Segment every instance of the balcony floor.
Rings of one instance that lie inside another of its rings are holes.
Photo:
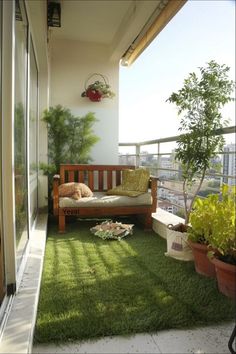
[[[105,337],[102,339],[76,342],[58,345],[54,344],[46,345],[35,345],[32,349],[33,334],[36,317],[39,292],[46,237],[46,230],[47,216],[41,216],[36,226],[34,235],[32,235],[29,255],[21,285],[17,294],[14,299],[10,313],[6,322],[6,326],[2,336],[0,348],[0,353],[106,353],[209,353],[220,354],[229,353],[228,342],[233,329],[234,323],[230,322],[224,324],[189,330],[171,330],[159,331],[155,333],[140,334],[129,336],[121,336]]]
[[[233,323],[223,325],[200,328],[193,330],[175,330],[161,331],[157,333],[149,334],[140,334],[127,337],[120,336],[106,337],[103,339],[79,342],[71,344],[56,346],[58,345],[38,345],[33,347],[33,353],[118,353],[182,353],[180,354],[189,353],[208,353],[221,354],[230,353],[227,344],[233,328]]]

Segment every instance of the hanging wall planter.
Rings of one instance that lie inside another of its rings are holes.
[[[96,102],[98,102],[102,100],[102,98],[112,98],[116,95],[111,91],[108,81],[108,80],[104,75],[95,73],[88,77],[88,78],[85,83],[85,91],[80,95],[83,97],[88,97],[91,101]],[[100,80],[97,80],[90,84],[88,83],[96,76],[100,78]]]

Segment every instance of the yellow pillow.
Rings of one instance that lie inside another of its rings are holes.
[[[135,197],[144,193],[147,192],[150,176],[150,174],[148,170],[143,169],[139,168],[141,169],[131,170],[124,170],[122,176],[122,184],[114,188],[107,191],[108,196],[109,195],[122,195],[126,196]]]
[[[143,192],[147,192],[150,177],[150,173],[147,169],[139,168],[138,169],[132,170],[124,170],[122,176],[122,186],[123,186],[125,190],[129,190]]]

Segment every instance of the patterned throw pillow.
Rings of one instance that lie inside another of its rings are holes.
[[[150,177],[150,173],[148,170],[139,168],[140,169],[132,170],[124,170],[122,176],[122,184],[114,188],[107,191],[108,196],[109,195],[122,195],[126,196],[135,197],[147,192]]]
[[[129,190],[142,192],[146,193],[148,189],[148,185],[150,177],[150,173],[147,169],[139,168],[138,169],[132,170],[125,170],[123,171],[122,180],[122,186],[123,186],[125,190]]]
[[[93,193],[88,186],[82,183],[70,182],[68,183],[66,183],[59,185],[59,197],[68,197],[78,200],[82,197],[89,197],[93,196]]]

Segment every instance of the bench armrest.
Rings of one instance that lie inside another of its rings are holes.
[[[60,175],[54,175],[53,180],[53,212],[54,216],[58,215],[59,211],[59,187],[58,189],[60,182]]]

